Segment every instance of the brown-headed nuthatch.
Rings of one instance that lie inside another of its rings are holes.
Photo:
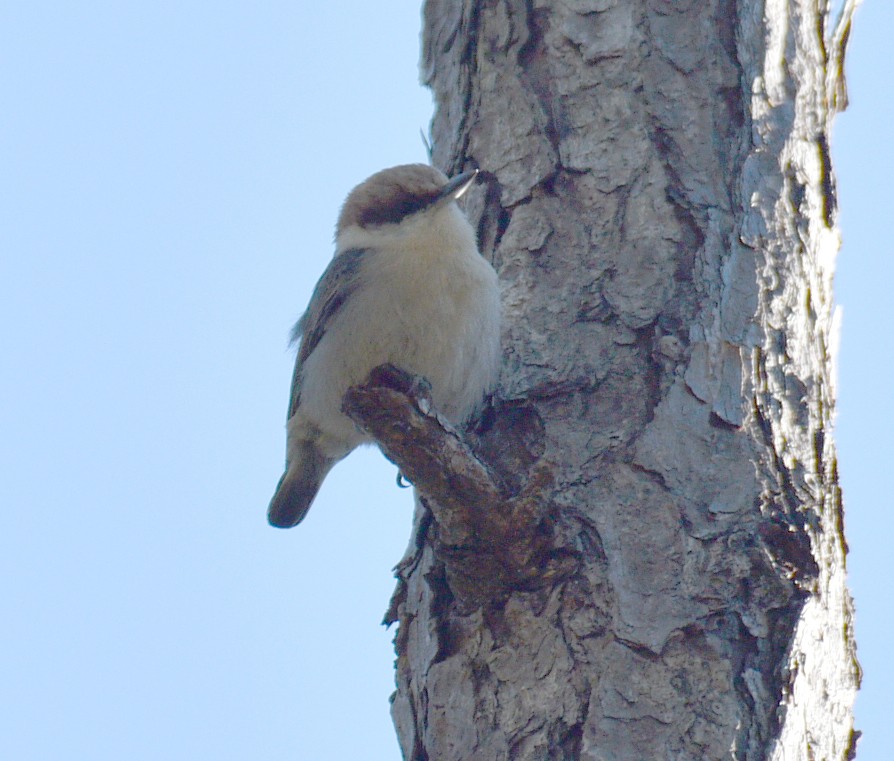
[[[277,527],[291,527],[302,521],[330,468],[368,438],[341,411],[342,400],[349,387],[362,383],[372,369],[387,362],[426,379],[431,385],[433,406],[449,420],[460,425],[473,414],[487,391],[496,383],[499,367],[500,308],[497,273],[478,251],[475,232],[456,202],[475,180],[477,169],[449,179],[435,168],[420,164],[393,167],[376,173],[349,193],[336,224],[336,253],[313,291],[307,310],[295,326],[292,339],[300,341],[292,384],[288,415],[286,468],[268,508],[268,522]]]

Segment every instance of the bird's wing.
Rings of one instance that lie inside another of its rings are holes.
[[[304,363],[321,340],[328,326],[346,300],[357,288],[361,281],[360,273],[363,259],[371,253],[368,249],[349,249],[334,257],[316,285],[306,311],[293,328],[291,338],[292,344],[300,339],[300,345],[293,374],[289,409],[287,419],[292,417],[298,405],[300,395],[302,376],[301,371]]]

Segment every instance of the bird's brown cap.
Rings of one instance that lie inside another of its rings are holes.
[[[352,190],[342,207],[336,228],[339,232],[353,225],[368,227],[391,223],[395,224],[410,215],[429,207],[446,196],[459,197],[475,178],[477,171],[466,173],[450,180],[440,171],[433,167],[422,164],[408,164],[385,169],[371,176]]]

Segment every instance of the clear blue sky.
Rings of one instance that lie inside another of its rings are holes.
[[[410,526],[411,494],[394,486],[395,471],[375,450],[359,451],[336,469],[300,530],[282,532],[267,527],[263,514],[282,465],[284,419],[292,360],[286,335],[329,256],[337,207],[350,187],[382,166],[426,159],[419,133],[430,118],[430,97],[417,84],[419,6],[415,0],[374,4],[131,2],[58,3],[8,2],[0,11],[0,395],[0,758],[15,761],[399,759],[386,701],[393,687],[392,634],[379,625],[393,586],[390,569],[403,553]],[[894,504],[885,477],[892,461],[892,336],[888,326],[894,266],[890,241],[892,156],[892,3],[870,0],[858,15],[849,64],[852,105],[833,133],[845,237],[836,286],[845,311],[840,373],[839,435],[861,656],[867,675],[857,717],[866,734],[860,761],[886,761],[894,740],[889,716],[894,696],[888,633],[892,622],[889,515]]]

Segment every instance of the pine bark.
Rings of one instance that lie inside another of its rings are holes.
[[[842,68],[851,4],[837,30],[828,29],[827,10],[815,0],[427,0],[424,11],[423,78],[434,91],[433,163],[450,173],[478,166],[484,179],[466,204],[485,253],[501,274],[505,315],[502,382],[487,416],[444,456],[437,485],[418,467],[416,527],[388,618],[399,621],[393,715],[405,759],[435,761],[697,759],[847,759],[856,748],[851,709],[859,679],[845,576],[846,548],[832,428],[835,392],[832,275],[838,244],[835,191],[828,144],[830,121],[845,99]],[[441,488],[460,483],[471,513],[453,508]],[[414,460],[398,448],[391,454],[399,464]]]

